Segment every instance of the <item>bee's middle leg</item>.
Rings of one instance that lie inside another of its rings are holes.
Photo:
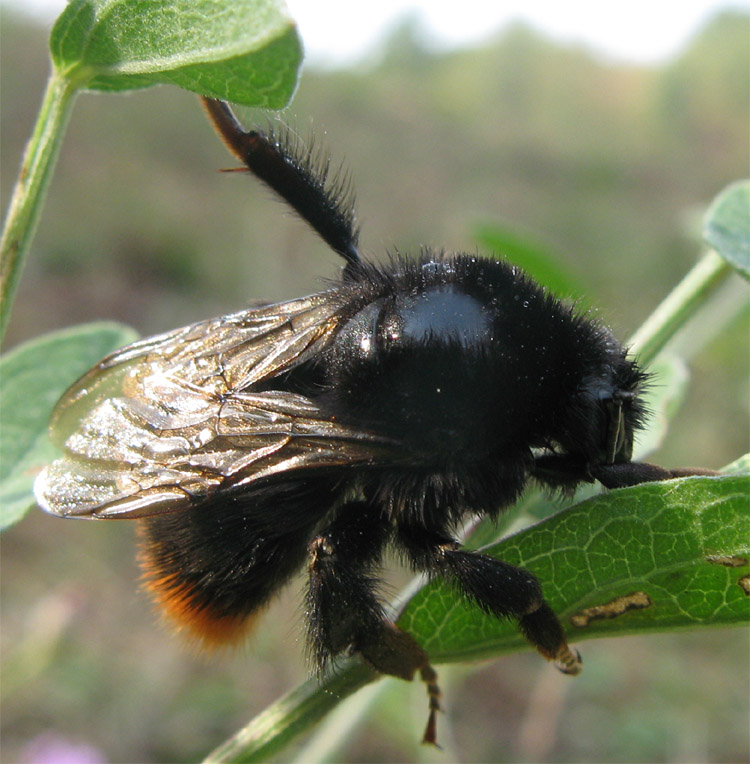
[[[411,680],[415,672],[428,666],[427,655],[411,636],[397,628],[386,616],[376,594],[379,581],[373,572],[379,562],[383,548],[391,536],[391,529],[377,509],[363,502],[352,502],[340,508],[335,519],[309,543],[309,586],[307,594],[308,648],[318,667],[322,670],[328,661],[349,648],[358,653],[379,672]]]

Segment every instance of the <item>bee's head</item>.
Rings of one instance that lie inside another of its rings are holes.
[[[631,461],[635,433],[642,425],[645,414],[642,398],[643,385],[646,376],[632,359],[628,358],[625,351],[607,331],[600,329],[600,342],[590,344],[591,350],[597,351],[599,358],[592,362],[587,375],[582,380],[576,393],[572,398],[562,425],[562,435],[559,439],[561,450],[566,454],[580,460],[588,465],[609,465]]]

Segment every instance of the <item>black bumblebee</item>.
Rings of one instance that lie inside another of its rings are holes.
[[[450,579],[471,600],[491,615],[515,618],[528,641],[566,673],[576,674],[582,666],[533,574],[479,553],[463,551],[454,536],[469,515],[495,515],[516,501],[530,479],[563,491],[595,478],[610,488],[673,475],[656,466],[631,462],[633,437],[645,418],[641,396],[645,375],[607,328],[556,299],[514,265],[496,259],[425,252],[413,260],[394,256],[384,267],[360,259],[352,196],[343,182],[329,179],[326,165],[285,137],[243,130],[225,103],[204,99],[208,114],[231,151],[293,207],[346,262],[341,280],[319,294],[208,320],[136,343],[110,354],[68,390],[56,408],[51,432],[65,454],[41,473],[34,490],[43,509],[64,517],[140,519],[141,559],[148,587],[161,607],[186,633],[211,646],[237,641],[278,589],[307,561],[309,569],[306,615],[309,650],[319,668],[349,648],[379,671],[410,680],[418,670],[429,687],[432,713],[425,739],[434,741],[434,713],[439,707],[435,674],[422,648],[388,619],[377,596],[377,571],[385,546],[395,545],[416,570]]]

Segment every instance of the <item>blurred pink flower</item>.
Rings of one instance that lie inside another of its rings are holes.
[[[106,759],[102,752],[92,745],[85,742],[73,741],[53,731],[49,731],[41,734],[34,738],[26,745],[23,755],[23,761],[29,764],[106,764]]]

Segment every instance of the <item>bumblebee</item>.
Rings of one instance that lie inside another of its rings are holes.
[[[233,313],[140,341],[107,356],[68,390],[55,409],[51,430],[64,455],[40,473],[34,489],[40,507],[58,516],[139,520],[141,563],[149,590],[160,607],[186,634],[211,647],[239,641],[274,594],[306,562],[310,570],[305,609],[308,649],[319,670],[346,650],[357,653],[379,672],[410,680],[418,672],[429,688],[431,713],[425,739],[433,742],[439,691],[426,651],[387,617],[378,596],[378,571],[385,548],[396,547],[415,570],[449,579],[473,604],[499,618],[512,618],[532,645],[567,674],[579,673],[582,664],[532,573],[480,553],[464,551],[455,537],[470,516],[494,517],[517,500],[529,481],[567,491],[595,478],[609,488],[673,476],[661,467],[631,462],[634,433],[644,424],[642,392],[646,376],[606,326],[557,299],[518,268],[502,260],[427,251],[412,259],[396,256],[379,266],[360,257],[352,194],[345,182],[329,178],[328,165],[284,135],[243,129],[225,102],[203,99],[210,118],[231,152],[290,205],[345,261],[341,279],[316,295]]]

